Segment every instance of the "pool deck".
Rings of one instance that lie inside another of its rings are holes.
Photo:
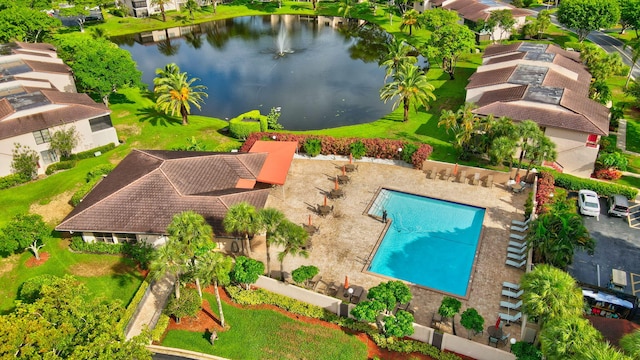
[[[334,207],[333,213],[321,218],[315,211],[316,206],[323,204],[325,194],[334,188],[334,177],[341,173],[340,167],[349,162],[342,159],[328,160],[294,159],[284,187],[277,187],[273,189],[265,207],[273,207],[282,211],[288,219],[301,225],[306,224],[311,214],[312,223],[320,229],[311,238],[313,246],[307,258],[288,256],[283,260],[284,270],[289,272],[302,265],[316,265],[320,270],[322,281],[317,290],[321,290],[332,281],[342,284],[348,275],[350,285],[359,285],[367,289],[387,279],[363,271],[375,245],[384,229],[384,224],[364,213],[379,188],[384,187],[486,208],[486,212],[475,266],[467,299],[460,299],[463,304],[461,312],[472,306],[485,318],[485,327],[495,323],[500,311],[499,302],[506,299],[501,294],[503,280],[517,283],[525,272],[505,265],[510,223],[512,219],[523,220],[523,211],[527,193],[513,194],[505,188],[509,174],[460,166],[459,171],[465,170],[470,179],[478,171],[483,180],[487,174],[493,174],[493,188],[486,188],[483,181],[479,186],[436,179],[428,179],[426,175],[429,169],[436,167],[441,171],[454,165],[425,161],[425,170],[417,170],[401,166],[357,161],[358,171],[349,174],[352,182],[341,187],[346,194],[345,198],[334,200],[328,199],[327,204]],[[433,315],[437,310],[444,295],[439,292],[416,286],[410,286],[414,297],[411,303],[417,323],[429,326]],[[252,245],[254,258],[266,262],[266,248],[263,238],[257,236]],[[278,247],[271,247],[271,270],[279,270],[280,265],[277,259]],[[520,338],[520,326],[516,324],[504,328],[504,333],[510,333],[510,337]],[[459,336],[466,336],[466,330],[459,324],[460,316],[456,316],[456,329]],[[487,331],[482,335],[475,336],[475,341],[487,343]]]

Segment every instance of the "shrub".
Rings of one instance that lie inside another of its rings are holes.
[[[72,250],[79,252],[99,254],[119,254],[123,253],[124,244],[110,244],[102,242],[95,242],[91,243],[85,242],[82,238],[78,236],[74,236],[71,241],[70,246]]]
[[[2,177],[0,177],[0,190],[5,189],[25,183],[31,180],[28,176],[24,176],[23,174],[16,173],[18,174],[12,174]]]
[[[260,114],[259,110],[254,110],[249,112],[242,114],[237,117],[230,120],[229,123],[229,131],[235,138],[242,139],[247,139],[250,134],[257,132],[266,131],[268,126],[267,121],[267,117]]]
[[[147,269],[150,263],[154,256],[154,250],[153,246],[147,243],[135,243],[137,244],[124,243],[122,247],[122,253],[133,260],[138,263],[141,269]]]
[[[61,160],[80,160],[94,157],[97,152],[103,154],[115,148],[116,144],[111,143],[85,151],[74,154],[68,157],[61,157]]]
[[[403,149],[402,154],[402,160],[408,163],[412,163],[412,157],[419,147],[416,145],[412,143],[406,143]]]
[[[305,282],[310,279],[311,279],[319,273],[319,269],[315,266],[304,266],[304,265],[292,271],[292,278],[297,284]]]
[[[52,284],[57,277],[55,275],[47,274],[43,274],[38,276],[33,277],[24,282],[20,287],[18,291],[18,299],[26,303],[32,303],[36,301],[40,296],[40,292],[43,285],[48,284]]]
[[[165,314],[161,314],[155,327],[151,332],[151,335],[152,341],[159,342],[162,340],[162,336],[165,332],[168,327],[170,322],[170,318],[169,316]]]
[[[602,167],[607,168],[611,168],[624,171],[627,169],[628,164],[628,160],[621,152],[615,151],[617,152],[612,152],[603,154],[598,158],[598,162]]]
[[[170,300],[165,309],[165,313],[170,316],[174,316],[178,320],[184,317],[195,316],[201,308],[202,301],[195,289],[191,288],[182,288],[179,300],[175,296],[175,292],[173,292]]]
[[[103,164],[95,167],[88,172],[85,178],[85,182],[89,182],[97,178],[99,178],[103,175],[106,175],[110,173],[115,167],[115,165],[111,164]]]
[[[604,169],[600,169],[596,170],[594,174],[595,178],[605,180],[616,180],[621,178],[622,174],[622,172],[613,168],[602,168]]]
[[[554,175],[555,181],[555,185],[571,191],[577,191],[581,189],[593,190],[601,196],[609,197],[610,195],[620,194],[630,199],[634,199],[638,193],[638,189],[626,186],[589,179],[581,178],[567,174],[561,173],[552,170],[548,170]]]
[[[308,138],[304,143],[303,147],[306,153],[311,156],[314,157],[320,154],[322,148],[321,144],[322,144],[320,140],[315,138]]]
[[[144,280],[134,295],[134,296],[125,310],[117,326],[118,326],[119,332],[124,333],[125,329],[133,316],[146,291],[150,284],[145,280]]]
[[[67,161],[62,161],[55,163],[52,164],[48,166],[45,172],[46,175],[50,175],[57,171],[62,170],[70,169],[76,166],[77,162],[76,160],[65,160]]]
[[[536,196],[536,205],[537,203],[536,213],[539,214],[544,213],[546,208],[545,205],[550,199],[552,193],[553,194],[555,189],[554,184],[554,177],[551,173],[546,171],[542,171],[538,180]]]
[[[542,360],[542,352],[536,348],[533,344],[521,341],[519,341],[511,346],[511,352],[515,355],[518,360]]]
[[[94,180],[84,184],[73,194],[70,200],[70,204],[75,207],[76,206],[80,203],[85,196],[90,192],[97,183],[99,179],[98,178],[94,179]]]
[[[525,219],[529,219],[533,211],[533,192],[529,192],[526,200],[524,206],[524,215]]]
[[[353,156],[353,157],[357,159],[361,159],[367,152],[367,150],[364,144],[360,141],[356,141],[352,143],[351,143],[349,147],[350,148],[350,152]]]

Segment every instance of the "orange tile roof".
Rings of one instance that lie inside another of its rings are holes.
[[[251,153],[259,153],[266,152],[268,155],[263,167],[257,177],[258,181],[271,184],[282,185],[284,184],[294,155],[298,146],[298,142],[272,141],[256,141],[249,151]]]

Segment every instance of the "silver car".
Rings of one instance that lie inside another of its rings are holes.
[[[593,191],[589,190],[580,190],[578,194],[578,198],[579,210],[582,215],[591,216],[596,216],[596,217],[600,215],[600,205],[597,193]]]

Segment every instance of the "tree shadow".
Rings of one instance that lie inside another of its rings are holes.
[[[177,119],[168,115],[158,111],[155,107],[150,106],[139,109],[139,110],[136,114],[139,118],[139,122],[148,122],[154,126],[166,126],[164,127],[183,124],[180,119]]]
[[[267,3],[262,2],[247,4],[246,5],[248,9],[261,11],[269,13],[275,13],[278,9],[278,5],[279,7],[278,1],[271,1]]]
[[[136,102],[129,100],[125,94],[118,93],[114,93],[110,95],[109,99],[109,103],[113,105],[118,104],[132,104]]]

